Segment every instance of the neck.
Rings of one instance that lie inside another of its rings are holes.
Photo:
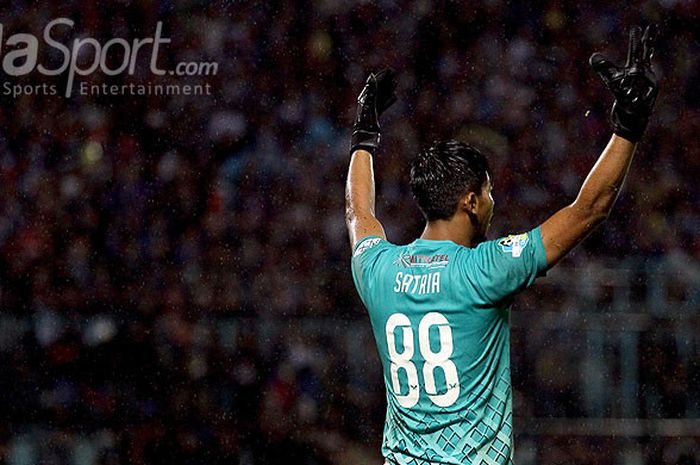
[[[427,222],[424,230],[420,238],[428,240],[449,240],[465,247],[470,248],[476,246],[474,239],[474,230],[472,224],[453,219],[447,220],[439,220]]]

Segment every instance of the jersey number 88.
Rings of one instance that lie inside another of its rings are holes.
[[[418,329],[418,339],[420,352],[425,361],[422,371],[425,389],[429,399],[436,405],[442,407],[448,407],[455,403],[460,393],[460,384],[456,366],[450,358],[453,352],[453,343],[452,330],[446,317],[438,312],[432,312],[425,315],[420,321]],[[404,313],[394,313],[388,319],[386,325],[386,333],[390,362],[390,369],[393,393],[399,404],[406,409],[412,407],[418,402],[420,390],[417,367],[411,360],[414,354],[414,346],[413,329],[409,319]],[[447,389],[444,393],[438,394],[436,386],[435,374],[436,368],[441,368],[443,372]],[[433,352],[430,342],[429,333],[432,326],[437,326],[439,335],[440,347],[437,352]],[[405,371],[408,382],[408,393],[402,395],[399,377],[399,370]],[[396,346],[396,335],[398,331],[402,332],[403,349],[399,352]]]

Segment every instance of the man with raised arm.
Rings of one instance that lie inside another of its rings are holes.
[[[626,176],[636,146],[645,129],[657,95],[657,85],[649,63],[653,53],[652,30],[632,28],[626,65],[619,68],[597,53],[592,56],[589,63],[615,98],[610,117],[614,134],[586,178],[575,201],[532,230],[491,241],[485,239],[493,214],[492,184],[487,161],[477,149],[454,140],[440,141],[418,155],[411,167],[410,187],[427,223],[421,237],[406,245],[388,243],[383,227],[375,215],[375,196],[372,159],[380,146],[379,117],[395,100],[395,73],[389,69],[370,75],[358,99],[358,108],[352,136],[351,157],[346,190],[346,219],[352,248],[352,274],[359,294],[368,311],[383,368],[387,397],[387,408],[382,451],[388,465],[468,464],[473,465],[511,464],[513,455],[509,339],[509,307],[514,296],[560,260],[609,215]]]

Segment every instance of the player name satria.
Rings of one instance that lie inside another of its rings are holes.
[[[393,289],[395,293],[407,293],[419,295],[436,293],[440,292],[440,272],[429,273],[420,275],[413,275],[408,273],[398,272],[395,277],[395,285]]]

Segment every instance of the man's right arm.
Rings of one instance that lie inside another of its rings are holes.
[[[608,217],[626,177],[636,146],[645,129],[658,92],[656,81],[650,67],[650,60],[653,53],[653,30],[648,27],[640,41],[641,29],[632,28],[627,63],[624,67],[617,67],[597,53],[592,56],[590,62],[607,87],[616,97],[611,114],[614,134],[585,180],[575,201],[552,216],[541,225],[541,233],[548,267],[553,266],[581,241],[598,225]]]
[[[553,266],[581,241],[598,225],[608,217],[624,181],[634,154],[636,144],[614,134],[605,149],[584,182],[582,187],[575,201],[570,205],[560,210],[541,225],[541,233],[547,259],[548,268]]]

